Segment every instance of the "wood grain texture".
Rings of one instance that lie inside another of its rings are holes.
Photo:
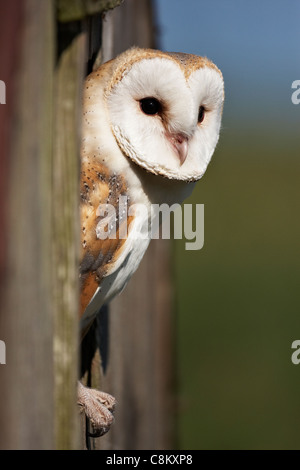
[[[13,85],[14,97],[9,96],[10,117],[6,135],[9,160],[6,164],[6,190],[5,198],[6,214],[6,260],[5,275],[2,279],[1,318],[1,338],[6,340],[7,364],[1,368],[1,398],[0,402],[1,432],[0,447],[8,449],[44,449],[53,448],[53,367],[51,281],[50,274],[50,235],[51,229],[50,206],[50,192],[51,178],[48,170],[51,165],[52,139],[52,73],[54,65],[54,18],[53,3],[36,0],[24,0],[23,2],[13,1],[6,5],[3,20],[8,22],[5,45],[9,47],[9,35],[13,30],[15,37],[12,46],[13,59],[17,61],[11,65],[12,74],[8,77],[9,87]],[[15,17],[8,19],[12,7],[22,10],[19,18],[20,11],[14,11]],[[16,47],[18,54],[13,53]]]
[[[76,407],[76,384],[78,375],[78,355],[79,281],[78,276],[79,254],[79,228],[80,224],[79,207],[79,180],[80,162],[79,158],[82,94],[83,82],[85,70],[87,36],[86,32],[82,31],[75,34],[69,45],[62,50],[56,67],[55,78],[54,132],[52,204],[53,229],[52,234],[53,297],[54,303],[54,373],[55,381],[54,388],[55,410],[55,448],[60,449],[76,449],[78,441],[78,411]]]
[[[59,21],[63,22],[80,20],[84,18],[89,15],[94,15],[98,13],[102,13],[119,5],[123,0],[57,0],[58,17]]]

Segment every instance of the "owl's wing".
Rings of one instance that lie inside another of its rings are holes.
[[[127,210],[123,218],[119,212],[121,195],[128,202],[126,185],[122,177],[109,173],[107,167],[103,165],[97,159],[90,159],[86,162],[83,161],[81,175],[81,202],[80,206],[81,218],[81,244],[82,248],[80,264],[80,311],[81,317],[104,278],[113,272],[115,266],[124,248],[126,241],[124,237],[128,230],[132,221],[132,217],[127,217]],[[113,229],[109,236],[105,236],[105,231]]]

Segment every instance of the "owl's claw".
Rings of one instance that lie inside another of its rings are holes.
[[[78,386],[78,403],[83,409],[86,415],[89,419],[93,428],[93,433],[90,434],[91,437],[99,437],[107,432],[114,421],[113,413],[115,408],[116,402],[114,397],[106,393],[93,389],[85,387],[79,381]]]

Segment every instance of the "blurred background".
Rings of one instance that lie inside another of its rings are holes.
[[[300,268],[299,258],[300,250],[300,141],[299,137],[300,107],[291,103],[291,83],[300,78],[299,42],[300,3],[296,0],[254,0],[250,2],[231,0],[200,1],[196,0],[156,0],[160,47],[165,50],[191,53],[208,56],[223,72],[225,83],[225,104],[222,130],[219,144],[206,173],[187,202],[205,204],[205,244],[201,251],[185,251],[184,240],[176,240],[173,247],[176,284],[176,337],[178,370],[179,404],[178,447],[184,449],[293,449],[300,449],[299,415],[300,367],[291,362],[291,343],[300,337],[299,291]]]

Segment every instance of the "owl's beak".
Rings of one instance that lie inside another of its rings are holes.
[[[180,161],[180,165],[181,165],[185,162],[188,152],[188,137],[182,134],[178,133],[176,134],[168,133],[167,136],[168,139],[177,153]]]

